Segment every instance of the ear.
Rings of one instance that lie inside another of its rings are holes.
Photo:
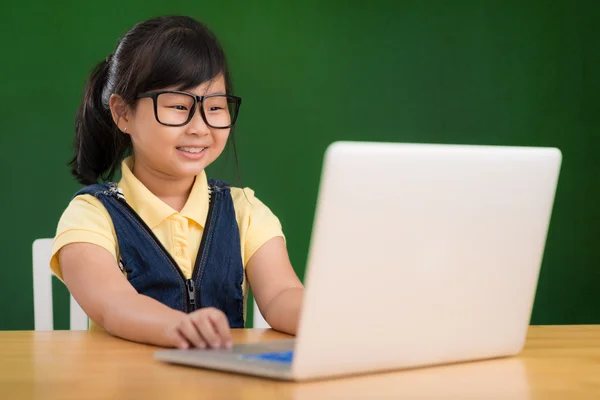
[[[116,94],[111,94],[109,101],[109,105],[111,113],[113,120],[117,126],[123,133],[128,134],[127,127],[130,121],[131,115],[131,109],[125,102],[122,97]]]

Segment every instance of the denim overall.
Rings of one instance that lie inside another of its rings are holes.
[[[119,266],[126,272],[128,280],[139,294],[148,296],[172,308],[188,313],[203,307],[214,307],[223,311],[227,317],[231,328],[244,328],[244,300],[242,288],[244,273],[241,255],[239,230],[229,187],[224,181],[209,180],[210,205],[199,250],[193,270],[191,279],[186,279],[175,261],[141,218],[127,203],[120,188],[114,183],[89,185],[77,192],[75,196],[86,194],[93,195],[101,201],[111,217],[117,237],[120,256]]]

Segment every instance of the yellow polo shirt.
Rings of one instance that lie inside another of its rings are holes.
[[[186,278],[191,278],[193,268],[198,251],[209,207],[209,198],[207,177],[204,171],[196,178],[187,202],[181,212],[177,212],[149,191],[132,173],[134,157],[127,157],[122,164],[122,178],[118,184],[129,204],[149,227],[177,263]],[[118,260],[119,256],[118,244],[113,224],[110,216],[100,201],[92,195],[81,195],[72,200],[62,215],[58,225],[54,241],[50,269],[62,280],[61,268],[57,254],[61,248],[70,243],[81,242],[96,244],[106,249]],[[251,189],[230,188],[239,229],[242,260],[245,268],[249,259],[262,245],[272,238],[284,235],[278,218],[256,197]],[[246,283],[244,283],[244,296],[246,293]]]

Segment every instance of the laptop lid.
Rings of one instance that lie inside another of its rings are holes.
[[[293,376],[298,379],[419,366],[515,354],[522,348],[530,318],[561,162],[561,153],[557,149],[508,147],[349,142],[331,144],[325,155],[305,280],[306,292],[292,368]]]

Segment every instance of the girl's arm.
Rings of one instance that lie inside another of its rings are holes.
[[[133,341],[168,347],[228,347],[232,339],[226,317],[221,311],[212,308],[202,309],[189,314],[173,309],[149,297],[138,294],[121,272],[113,256],[105,249],[97,245],[85,243],[72,243],[62,248],[59,253],[59,258],[63,280],[71,293],[88,316],[112,335]]]
[[[259,309],[266,320],[272,328],[290,334],[296,334],[303,296],[303,286],[291,265],[283,237],[275,237],[264,244],[252,255],[246,268],[246,274]]]

